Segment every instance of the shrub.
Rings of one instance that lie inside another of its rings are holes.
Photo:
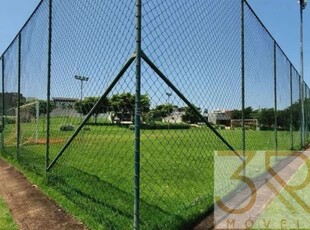
[[[260,130],[265,131],[266,130],[271,131],[275,129],[272,127],[263,125],[263,126],[260,127]]]
[[[62,125],[60,128],[61,131],[73,131],[74,130],[74,126],[70,124],[65,124],[67,125]]]
[[[15,124],[16,123],[16,119],[15,116],[5,116],[4,119],[5,123],[8,124]]]
[[[167,129],[189,129],[191,126],[189,124],[183,123],[174,123],[156,122],[151,122],[149,123],[142,123],[141,125],[141,129],[148,130],[157,130],[162,129],[160,130]],[[134,130],[134,125],[130,125],[129,128],[129,129]]]
[[[98,123],[91,122],[87,122],[86,125],[93,126],[112,126],[116,125],[110,122],[96,122]]]

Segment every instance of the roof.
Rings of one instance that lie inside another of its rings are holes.
[[[76,98],[72,98],[58,97],[52,97],[52,99],[55,103],[56,101],[63,102],[75,102],[79,100]]]

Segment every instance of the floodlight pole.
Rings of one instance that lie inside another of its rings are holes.
[[[88,81],[89,79],[89,77],[79,76],[80,75],[75,75],[75,79],[80,80],[81,84],[80,85],[80,98],[81,102],[83,98],[83,81]]]
[[[49,164],[50,152],[50,119],[51,99],[51,74],[52,48],[52,8],[53,0],[49,0],[48,3],[48,45],[47,66],[47,95],[46,116],[46,145],[45,166],[45,170],[47,174],[47,172]]]
[[[166,92],[167,97],[168,95],[167,102],[167,106],[169,103],[170,96],[173,94],[170,92]]]
[[[301,144],[303,149],[305,146],[305,127],[304,100],[304,77],[303,58],[303,10],[305,9],[307,2],[306,4],[306,0],[300,0],[300,66],[301,84],[300,82],[301,90],[301,117]]]
[[[89,77],[82,76],[76,75],[75,74],[75,79],[80,81],[81,82],[80,85],[80,99],[81,103],[83,99],[83,83],[84,81],[88,81],[89,79]],[[81,112],[81,123],[83,120],[83,116]]]

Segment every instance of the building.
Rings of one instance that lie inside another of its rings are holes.
[[[53,97],[52,99],[54,103],[55,107],[56,108],[69,109],[73,109],[74,107],[75,102],[79,101],[77,100],[79,99],[73,98],[56,97]]]
[[[162,118],[163,123],[164,122],[171,123],[181,123],[182,121],[182,117],[185,113],[185,108],[180,108],[177,107],[173,108],[173,109],[172,113],[167,116],[167,117]]]
[[[2,102],[4,96],[4,115],[13,116],[15,116],[15,110],[17,106],[18,97],[20,96],[20,103],[23,104],[26,102],[26,99],[22,94],[18,95],[18,93],[14,92],[8,92],[4,93],[0,93],[0,109],[1,113],[3,111]]]
[[[205,117],[207,117],[209,123],[214,124],[220,125],[224,125],[228,127],[230,127],[231,123],[231,119],[232,111],[226,110],[214,110],[214,111],[204,114]]]

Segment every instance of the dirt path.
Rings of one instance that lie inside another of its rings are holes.
[[[79,230],[86,229],[83,225],[66,213],[52,201],[49,199],[26,179],[25,176],[18,171],[11,165],[0,159],[0,194],[6,202],[19,228],[23,230],[45,229],[54,230],[70,229]]]

